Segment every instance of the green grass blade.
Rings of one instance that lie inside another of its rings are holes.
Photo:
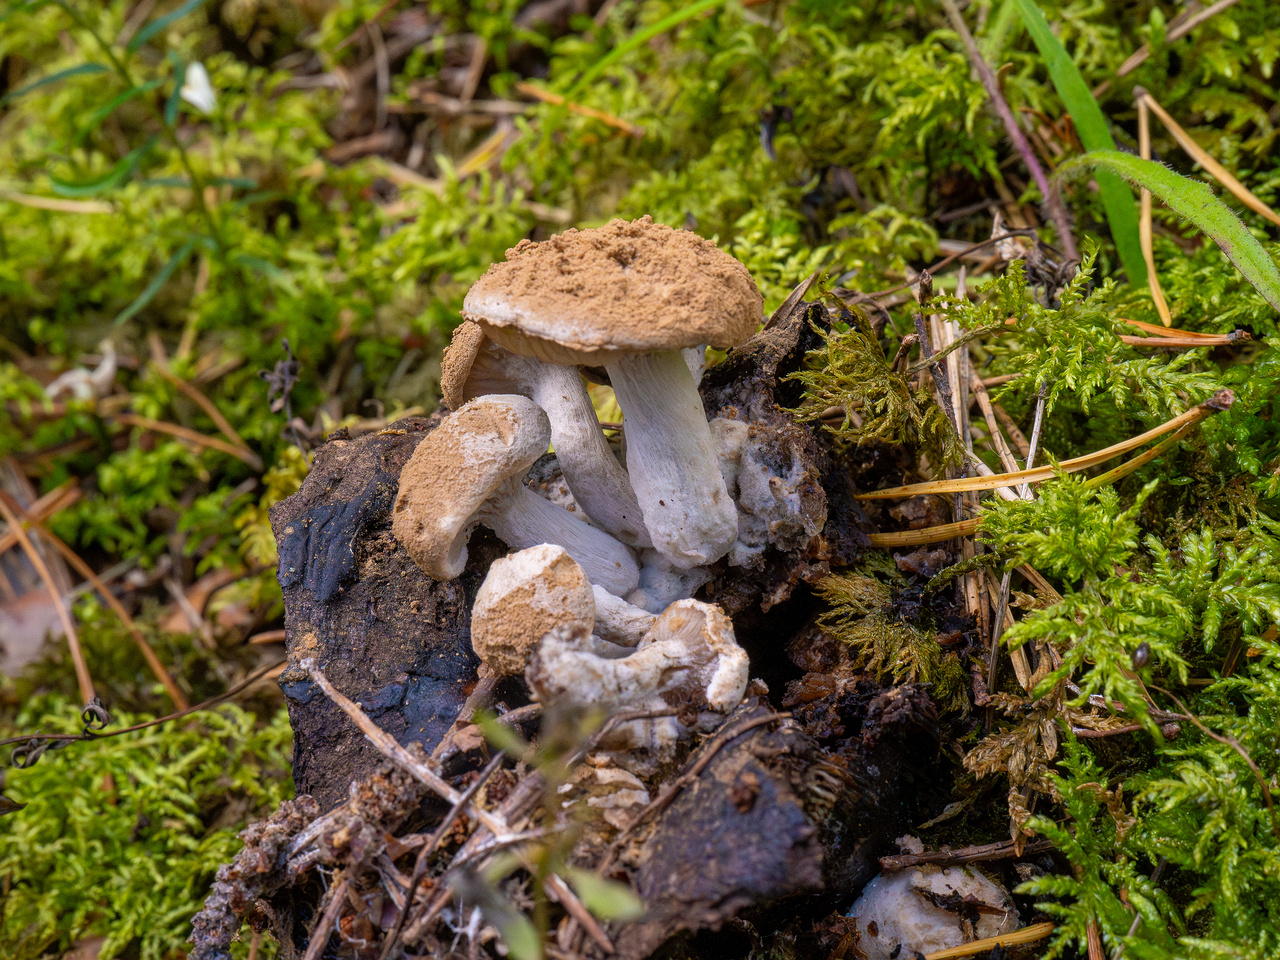
[[[65,69],[41,78],[17,89],[11,91],[0,98],[0,106],[25,94],[48,84],[54,83],[73,76],[108,72],[108,68],[98,63],[85,63],[77,66]]]
[[[1050,27],[1043,14],[1033,0],[1015,0],[1024,24],[1045,61],[1051,81],[1071,116],[1086,151],[1116,149],[1105,117],[1075,64]],[[1147,284],[1147,273],[1139,239],[1138,220],[1133,196],[1120,179],[1103,170],[1097,177],[1108,220],[1121,261],[1131,284],[1138,286]]]
[[[633,34],[586,70],[565,95],[566,100],[574,100],[576,95],[611,66],[627,54],[655,37],[672,29],[689,19],[724,4],[727,0],[696,0],[698,1]]]
[[[190,239],[175,253],[134,301],[113,319],[113,325],[120,325],[134,316],[150,302],[169,279],[180,264],[190,255],[197,243],[197,239]]]
[[[104,175],[93,180],[80,182],[69,181],[51,174],[49,178],[55,192],[65,197],[80,198],[98,195],[118,187],[133,174],[145,154],[157,142],[154,136],[144,145],[131,151],[123,157]]]
[[[151,38],[179,19],[185,16],[204,4],[207,0],[189,0],[184,5],[158,18],[140,30],[127,45],[127,49],[131,54],[148,42]]]
[[[1241,272],[1276,309],[1280,311],[1280,268],[1229,207],[1216,198],[1206,184],[1182,176],[1158,163],[1114,150],[1097,150],[1067,162],[1061,169],[1066,176],[1074,169],[1083,168],[1109,173],[1145,189],[1214,240]]]
[[[142,84],[133,86],[97,109],[85,120],[74,141],[77,146],[81,145],[88,136],[101,125],[104,120],[121,105],[137,96],[144,94],[157,88],[163,83],[162,79],[157,78]]]

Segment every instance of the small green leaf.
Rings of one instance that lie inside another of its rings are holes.
[[[515,960],[541,960],[544,954],[542,940],[532,922],[522,914],[513,912],[499,921],[494,918],[509,952],[509,956]]]
[[[1085,150],[1115,149],[1115,144],[1106,119],[1075,64],[1033,0],[1016,0],[1023,21],[1044,60],[1054,86],[1070,114]],[[1115,244],[1130,283],[1135,286],[1146,285],[1147,273],[1139,238],[1138,220],[1133,196],[1118,178],[1106,170],[1096,176]]]
[[[489,712],[482,712],[476,717],[476,722],[485,738],[494,748],[502,750],[512,757],[525,757],[531,746],[514,729],[498,722],[496,716]]]
[[[644,902],[627,885],[603,878],[590,871],[571,867],[565,869],[565,876],[586,907],[597,917],[604,920],[636,920],[644,914]]]
[[[128,52],[133,53],[157,34],[166,28],[172,23],[192,12],[204,4],[206,0],[189,0],[180,7],[158,18],[140,30],[132,39],[127,46]]]
[[[81,182],[67,181],[51,174],[50,181],[54,191],[64,196],[75,198],[93,196],[106,192],[124,183],[136,169],[142,158],[155,142],[154,137],[146,143],[125,155],[105,174],[97,179]]]
[[[1233,263],[1274,308],[1280,311],[1280,270],[1273,259],[1230,209],[1214,196],[1206,184],[1184,177],[1158,163],[1114,150],[1096,150],[1070,161],[1061,168],[1063,176],[1080,167],[1105,171],[1147,190],[1214,240]]]
[[[113,325],[120,325],[134,316],[152,300],[178,267],[190,254],[199,240],[194,238],[189,240],[171,257],[137,298],[113,320]]]
[[[131,87],[94,111],[90,114],[77,134],[74,141],[77,146],[83,143],[84,139],[98,127],[113,111],[126,102],[140,95],[155,89],[163,83],[163,79],[157,78],[142,84]]]
[[[95,63],[86,63],[77,66],[65,69],[41,78],[8,93],[0,98],[0,106],[27,93],[46,85],[66,79],[73,76],[108,72],[108,67]]]

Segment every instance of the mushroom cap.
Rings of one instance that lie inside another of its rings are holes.
[[[649,646],[676,643],[690,651],[692,662],[697,664],[685,684],[688,694],[704,694],[709,705],[715,710],[726,713],[736,707],[743,697],[750,678],[749,655],[737,644],[732,622],[719,606],[691,599],[684,599],[671,604],[657,619],[638,646],[642,650]]]
[[[510,477],[523,475],[535,461],[547,451],[550,441],[550,426],[543,410],[522,395],[486,395],[463,405],[421,441],[402,470],[398,494],[392,515],[393,533],[421,569],[436,580],[449,580],[459,575],[466,565],[466,545],[478,508]]]
[[[631,353],[709,345],[727,349],[752,335],[763,316],[763,297],[745,267],[736,259],[691,231],[675,230],[646,216],[634,221],[614,220],[602,227],[582,230],[570,229],[541,243],[525,240],[507,251],[506,261],[492,265],[470,289],[464,301],[463,316],[480,324],[485,334],[509,351],[559,364],[603,364]]]
[[[583,571],[562,546],[543,544],[522,550],[494,562],[476,597],[472,610],[471,635],[473,649],[496,676],[523,674],[531,655],[544,635],[559,627],[580,627],[590,633],[595,617],[595,602],[592,586]]]
[[[449,347],[445,350],[442,358],[441,385],[444,403],[451,410],[458,410],[466,401],[466,384],[476,357],[485,339],[482,330],[473,321],[466,320],[453,331]]]

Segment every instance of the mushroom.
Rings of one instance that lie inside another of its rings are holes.
[[[392,530],[421,569],[437,580],[453,579],[466,567],[468,537],[477,523],[483,523],[514,550],[551,542],[563,546],[581,566],[590,581],[619,596],[636,587],[639,575],[635,558],[627,546],[535,494],[521,480],[533,462],[547,450],[551,432],[545,413],[529,399],[518,395],[490,395],[465,404],[422,439],[401,472],[399,491],[393,512]]]
[[[634,547],[651,545],[628,475],[614,455],[600,427],[581,375],[572,367],[550,364],[506,350],[485,337],[479,326],[469,319],[457,328],[443,358],[441,385],[445,403],[455,411],[469,400],[481,395],[518,393],[530,398],[547,413],[556,458],[575,500],[592,520],[623,542]]]
[[[654,623],[633,653],[621,659],[603,659],[589,649],[590,631],[574,624],[552,630],[542,640],[526,671],[526,679],[540,697],[584,708],[597,706],[612,710],[645,703],[659,697],[672,701],[704,699],[713,710],[726,714],[740,702],[749,680],[749,662],[746,652],[736,643],[732,623],[718,606],[687,599],[672,604]]]
[[[492,676],[522,675],[534,649],[545,634],[559,627],[573,627],[590,631],[596,616],[595,593],[584,572],[561,546],[541,544],[496,560],[476,595],[471,614],[471,644]],[[601,589],[601,595],[612,596]]]
[[[706,565],[683,569],[676,566],[665,556],[655,549],[639,551],[640,570],[638,587],[626,595],[627,602],[654,614],[659,613],[676,601],[689,597],[712,578],[712,569]]]
[[[488,337],[511,352],[562,365],[603,365],[624,413],[627,470],[654,547],[681,569],[709,564],[727,553],[737,537],[737,516],[717,463],[716,448],[696,385],[682,349],[708,344],[727,349],[751,335],[762,318],[763,298],[742,263],[689,231],[677,231],[646,218],[631,222],[616,220],[601,228],[567,231],[538,244],[527,240],[507,251],[507,261],[495,264],[469,289],[462,314],[478,323]]]

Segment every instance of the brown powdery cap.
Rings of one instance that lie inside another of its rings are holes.
[[[471,637],[473,649],[493,674],[499,676],[523,674],[531,655],[544,635],[559,627],[578,626],[590,632],[596,614],[593,589],[584,572],[562,547],[549,543],[522,550],[494,562],[476,597],[472,610]]]
[[[510,351],[561,364],[600,363],[629,354],[707,344],[726,349],[752,336],[763,317],[763,298],[745,267],[736,259],[691,231],[675,230],[646,216],[634,221],[617,219],[602,227],[582,230],[571,229],[540,243],[525,240],[507,251],[507,261],[494,264],[471,288],[464,301],[463,316],[480,324],[486,334]]]
[[[450,410],[458,410],[466,401],[465,387],[476,357],[484,341],[484,334],[478,325],[471,321],[464,321],[453,333],[449,347],[445,351],[442,358],[441,387],[444,402]]]
[[[518,395],[490,395],[469,402],[447,418],[419,443],[400,474],[399,492],[392,513],[392,531],[418,566],[434,579],[444,581],[458,576],[466,566],[467,540],[481,506],[510,477],[523,475],[537,458],[547,452],[551,432],[545,413],[532,401]]]

